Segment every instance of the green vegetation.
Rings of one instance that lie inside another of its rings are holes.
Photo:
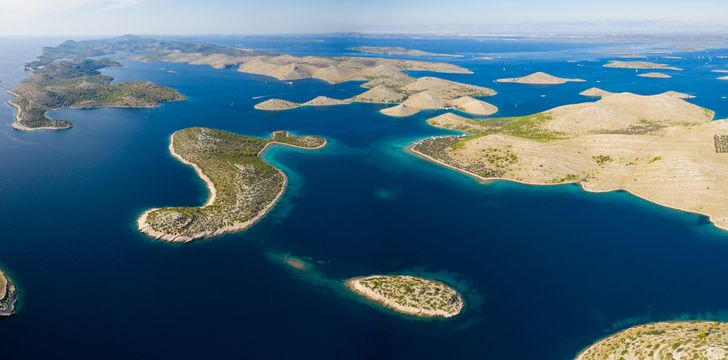
[[[555,178],[550,180],[549,183],[555,184],[572,183],[576,182],[580,180],[579,176],[576,174],[567,174],[562,177]]]
[[[544,128],[544,124],[552,119],[552,115],[547,112],[527,116],[506,118],[498,118],[481,121],[463,118],[456,123],[451,123],[441,126],[437,118],[428,120],[428,124],[435,126],[463,132],[469,134],[476,135],[503,134],[538,141],[549,141],[566,138],[564,134],[553,132]]]
[[[728,135],[716,135],[718,134],[714,135],[714,144],[716,153],[728,153]]]
[[[325,141],[322,137],[308,136],[292,136],[289,132],[285,131],[274,131],[271,137],[271,141],[274,142],[296,147],[303,148],[307,149],[318,148],[325,145]]]
[[[456,156],[458,151],[465,149],[466,143],[483,136],[494,134],[501,134],[544,142],[566,138],[565,135],[547,130],[543,125],[551,119],[551,113],[541,113],[533,115],[521,117],[490,119],[481,121],[459,117],[453,122],[450,117],[445,120],[437,117],[428,120],[429,125],[464,132],[469,136],[451,137],[442,137],[426,139],[416,143],[412,147],[413,151],[433,158],[484,178],[498,178],[503,176],[509,168],[518,162],[518,158],[516,154],[510,151],[493,148],[485,149],[482,156],[476,161],[460,162]]]
[[[616,359],[620,357],[627,359],[722,359],[728,358],[728,326],[724,323],[690,321],[692,322],[670,322],[656,323],[636,326],[615,334],[594,344],[583,351],[577,356],[576,360]]]
[[[596,156],[593,156],[594,161],[600,166],[606,165],[605,164],[613,161],[613,159],[608,155],[600,155]]]
[[[383,306],[402,313],[423,317],[451,317],[459,314],[464,306],[463,300],[459,293],[452,288],[441,282],[407,275],[376,275],[368,277],[356,278],[347,281],[348,286],[356,293]]]
[[[24,129],[45,128],[67,128],[73,125],[69,121],[46,118],[46,112],[53,109],[66,107],[81,108],[116,107],[150,107],[158,105],[160,102],[181,100],[185,98],[174,90],[149,82],[134,82],[112,83],[113,78],[99,74],[99,69],[120,65],[108,59],[88,59],[60,60],[44,63],[50,58],[43,60],[44,65],[40,68],[33,64],[34,74],[21,82],[12,92],[16,97],[11,101],[19,110],[16,128]]]
[[[416,143],[411,147],[414,152],[426,155],[438,160],[447,159],[447,163],[457,162],[452,156],[452,152],[456,152],[463,149],[467,141],[476,137],[457,137],[450,136],[446,137],[441,137],[426,139]],[[481,161],[465,163],[457,163],[457,167],[469,172],[485,178],[497,178],[502,176],[505,172],[503,168],[499,168],[488,160],[481,160]],[[497,161],[501,164],[514,164],[519,160],[515,154],[502,156],[491,154],[491,159]]]
[[[324,138],[309,136],[293,136],[283,131],[274,132],[270,139],[242,136],[225,131],[203,128],[189,128],[175,132],[172,137],[173,149],[177,156],[195,166],[207,177],[208,185],[212,184],[214,189],[214,199],[205,206],[188,208],[178,207],[154,209],[143,214],[139,221],[140,230],[153,237],[163,240],[184,242],[217,235],[227,232],[245,229],[269,211],[285,189],[286,179],[282,172],[259,158],[260,153],[272,142],[310,149],[322,147],[325,143]]]
[[[489,147],[481,150],[482,154],[482,158],[490,164],[498,168],[508,168],[518,162],[518,158],[516,154],[512,151],[503,149],[503,150],[493,147]]]
[[[502,122],[502,127],[498,132],[517,137],[539,141],[550,141],[564,138],[564,135],[547,130],[543,127],[544,124],[552,119],[552,115],[546,112],[528,116],[500,119],[496,121]]]
[[[652,164],[653,163],[659,161],[663,159],[662,156],[656,156],[648,160],[648,164]]]

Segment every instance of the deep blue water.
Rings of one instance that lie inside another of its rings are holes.
[[[125,62],[125,67],[105,70],[118,80],[149,79],[177,89],[190,99],[152,109],[57,110],[51,115],[75,121],[76,126],[68,131],[23,133],[10,129],[14,109],[0,105],[0,205],[0,264],[12,275],[22,293],[18,315],[0,320],[0,346],[4,359],[55,358],[338,358],[567,359],[598,338],[635,323],[680,318],[727,319],[728,234],[714,228],[704,217],[659,207],[622,192],[590,195],[576,186],[534,187],[498,182],[485,185],[407,154],[402,148],[418,138],[445,133],[424,124],[437,111],[399,120],[378,114],[379,106],[363,104],[272,113],[254,111],[254,97],[268,95],[302,101],[318,95],[344,98],[362,91],[356,83],[332,86],[312,80],[287,83],[225,70],[181,64]],[[714,57],[727,51],[687,53],[684,60],[663,60],[686,69],[668,80],[638,78],[633,71],[601,68],[606,57],[594,53],[610,45],[420,40],[344,39],[242,39],[234,44],[275,51],[325,55],[346,54],[350,43],[409,46],[437,52],[500,53],[497,60],[448,59],[476,71],[474,75],[450,75],[442,77],[493,87],[500,94],[487,100],[501,107],[500,116],[527,114],[564,104],[588,100],[576,94],[590,87],[648,94],[674,89],[698,96],[693,101],[728,117],[727,82],[717,81],[709,69],[728,68],[728,60]],[[199,205],[208,197],[202,183],[189,168],[175,161],[166,150],[172,132],[191,126],[213,127],[261,137],[276,129],[326,136],[331,145],[315,153],[274,147],[265,157],[288,173],[292,186],[270,215],[248,231],[184,245],[171,245],[149,240],[135,231],[134,220],[146,208],[170,205]],[[269,253],[287,253],[309,259],[326,280],[376,273],[420,272],[441,274],[466,286],[473,300],[464,316],[450,321],[415,321],[385,313],[347,297],[325,283],[313,281],[270,260]],[[0,39],[0,86],[4,91],[25,76],[21,65],[58,39],[5,39]],[[526,75],[534,70],[587,79],[587,83],[540,87],[493,83],[496,78]],[[595,58],[602,62],[569,63],[563,51],[571,46],[580,58]]]

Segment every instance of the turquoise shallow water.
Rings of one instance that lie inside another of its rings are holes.
[[[308,108],[278,113],[255,112],[253,97],[272,95],[292,100],[307,100],[317,95],[345,98],[361,91],[355,83],[332,86],[316,81],[283,82],[198,65],[126,62],[125,67],[106,70],[118,80],[149,79],[176,88],[190,99],[152,109],[58,110],[52,116],[74,120],[76,127],[68,131],[27,133],[0,127],[0,264],[13,275],[22,293],[18,316],[0,320],[4,358],[72,357],[77,358],[226,358],[237,357],[566,359],[599,337],[634,323],[680,318],[726,319],[728,234],[715,229],[704,217],[658,207],[625,193],[589,194],[576,186],[532,187],[502,182],[483,185],[467,177],[426,162],[402,150],[415,139],[446,133],[423,123],[437,111],[399,120],[378,114],[379,106],[362,104],[324,109]],[[300,53],[345,54],[352,41],[364,44],[400,44],[437,52],[504,53],[493,62],[453,59],[476,73],[443,77],[495,88],[500,94],[487,100],[502,108],[500,115],[526,114],[585,99],[576,93],[592,86],[648,94],[674,89],[696,95],[694,102],[727,117],[726,83],[715,80],[711,68],[728,68],[728,60],[715,58],[721,51],[682,54],[686,60],[663,60],[686,69],[669,80],[640,79],[631,71],[602,69],[601,63],[568,63],[562,48],[576,48],[574,58],[600,57],[590,52],[601,44],[454,42],[428,40],[324,39],[324,43],[303,39],[234,39],[237,45]],[[169,245],[150,240],[135,232],[134,219],[148,207],[202,204],[208,195],[193,171],[176,161],[166,152],[169,134],[188,126],[208,126],[261,137],[276,129],[326,136],[331,144],[320,151],[310,152],[274,147],[264,157],[287,172],[291,187],[272,213],[248,231],[185,245]],[[334,281],[367,273],[434,273],[467,288],[470,306],[463,316],[452,321],[413,321],[380,311],[342,294]],[[0,85],[6,89],[23,77],[22,63],[33,58],[42,46],[58,42],[52,39],[4,39],[0,41]],[[585,79],[589,82],[546,88],[493,83],[495,78],[517,76],[536,70]],[[270,259],[270,253],[287,253],[311,260],[317,274],[298,274]],[[2,105],[0,118],[7,126],[12,120],[12,108]]]

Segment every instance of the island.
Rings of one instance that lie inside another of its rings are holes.
[[[264,101],[255,105],[254,108],[259,110],[272,111],[279,111],[293,109],[303,105],[297,103],[285,100],[277,99],[270,99],[265,101]]]
[[[474,97],[492,96],[496,94],[494,90],[484,87],[456,82],[435,77],[421,77],[416,79],[410,79],[395,87],[389,87],[385,85],[378,85],[352,98],[340,100],[319,96],[305,103],[296,103],[285,100],[275,99],[267,100],[255,105],[255,109],[273,111],[287,110],[304,106],[323,106],[340,105],[358,102],[385,104],[394,104],[396,105],[379,111],[386,115],[396,117],[404,117],[416,114],[423,110],[446,109],[452,109],[473,115],[488,116],[498,111],[497,107]]]
[[[431,77],[414,78],[405,73],[409,71],[432,72],[451,74],[473,74],[467,69],[450,63],[367,57],[330,57],[281,55],[209,44],[161,40],[129,35],[110,39],[75,41],[67,41],[56,47],[44,48],[43,53],[37,60],[28,64],[28,68],[40,71],[50,64],[70,58],[96,59],[100,57],[116,57],[142,61],[178,62],[199,65],[208,65],[218,69],[235,68],[240,72],[270,77],[284,81],[316,79],[332,84],[361,80],[365,92],[350,99],[342,100],[318,97],[304,104],[298,104],[284,100],[269,99],[255,107],[262,110],[282,110],[305,106],[317,106],[340,105],[352,102],[365,102],[403,105],[382,112],[392,116],[407,116],[426,109],[454,109],[470,111],[479,116],[498,111],[495,107],[473,97],[491,96],[496,94],[492,89]],[[110,102],[96,101],[94,106],[128,105]],[[70,126],[66,121],[48,125],[55,127]],[[165,97],[151,100],[167,101]]]
[[[15,306],[17,298],[16,289],[13,283],[5,274],[1,269],[0,271],[0,317],[9,316],[15,314]]]
[[[609,68],[632,69],[649,69],[672,70],[679,71],[683,69],[676,67],[672,67],[666,64],[661,63],[657,63],[645,61],[625,61],[611,60],[606,64],[602,66]]]
[[[434,53],[420,50],[408,49],[401,47],[389,47],[367,46],[359,46],[357,47],[352,47],[347,50],[349,50],[367,53],[384,55],[405,56],[419,56],[442,57],[464,57],[461,55]]]
[[[722,76],[724,77],[719,77],[718,80],[728,80],[728,76]]]
[[[583,91],[579,93],[580,95],[588,97],[595,97],[600,98],[607,94],[610,94],[610,92],[594,87],[591,88]]]
[[[586,82],[582,79],[570,78],[561,78],[542,72],[537,72],[526,76],[515,78],[505,78],[496,80],[497,82],[504,83],[516,83],[520,84],[543,85],[555,85],[564,84],[570,82]]]
[[[728,359],[728,324],[720,322],[696,321],[676,321],[674,322],[662,322],[635,326],[610,336],[590,346],[578,354],[575,359],[580,360],[656,359]]]
[[[353,292],[367,300],[399,313],[422,318],[450,318],[459,315],[465,306],[462,296],[454,289],[442,282],[408,275],[373,275],[364,277],[358,277],[347,280],[346,285]]]
[[[64,129],[72,127],[72,123],[67,120],[49,119],[46,114],[50,110],[66,107],[85,109],[105,107],[138,108],[154,107],[163,102],[184,100],[184,96],[174,90],[148,81],[143,81],[112,83],[113,78],[100,74],[99,70],[106,67],[120,66],[119,63],[106,58],[71,58],[51,59],[43,58],[47,61],[29,63],[26,67],[32,70],[32,75],[22,81],[8,93],[16,97],[8,103],[17,109],[15,121],[12,126],[18,130]]]
[[[151,209],[144,212],[137,221],[138,229],[152,238],[170,242],[185,242],[243,230],[251,226],[269,212],[284,193],[287,183],[287,178],[283,172],[261,159],[261,154],[271,145],[278,144],[303,149],[318,149],[324,147],[327,141],[323,138],[312,136],[294,136],[284,131],[275,131],[270,138],[248,137],[220,130],[205,128],[188,128],[176,132],[171,136],[169,151],[179,161],[192,167],[206,184],[210,194],[207,203],[200,207],[174,207]]]
[[[520,117],[491,119],[482,121],[466,118],[450,113],[427,120],[432,126],[464,133],[464,135],[426,138],[408,147],[410,151],[423,158],[465,173],[483,181],[504,180],[535,185],[552,185],[578,183],[587,191],[600,192],[624,190],[656,204],[707,216],[719,228],[728,229],[728,192],[724,186],[728,181],[728,120],[713,121],[714,112],[683,100],[688,94],[669,92],[657,95],[646,96],[629,93],[605,93],[599,101],[563,106],[541,113]]]
[[[649,73],[644,73],[637,75],[640,77],[650,78],[665,79],[671,78],[671,76],[667,74],[656,72],[647,72]]]
[[[270,99],[257,104],[254,107],[255,109],[269,111],[277,111],[288,110],[304,106],[319,106],[321,107],[326,106],[345,105],[353,101],[350,99],[340,100],[331,98],[324,96],[319,96],[304,103],[297,103],[285,100],[277,99]]]

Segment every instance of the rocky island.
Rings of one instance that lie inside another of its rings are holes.
[[[611,93],[604,90],[594,87],[591,88],[583,91],[579,93],[580,95],[588,97],[592,97],[599,98],[604,96],[605,95]]]
[[[255,109],[269,111],[277,111],[288,110],[304,106],[331,106],[348,104],[352,101],[349,99],[342,100],[330,98],[325,96],[319,96],[305,103],[297,103],[285,100],[277,99],[270,99],[257,104],[254,107]]]
[[[72,126],[71,121],[51,119],[46,116],[47,112],[54,109],[66,107],[81,109],[108,107],[136,108],[143,107],[153,107],[162,102],[184,100],[183,96],[174,90],[148,81],[112,83],[113,78],[99,74],[99,69],[112,66],[121,66],[117,62],[104,58],[56,58],[47,54],[54,48],[46,48],[43,55],[35,62],[29,63],[26,67],[34,73],[9,92],[14,98],[9,103],[17,109],[16,119],[12,126],[19,130],[64,129]]]
[[[672,67],[666,64],[661,63],[657,63],[645,61],[625,61],[611,60],[610,62],[602,66],[609,68],[632,69],[649,69],[672,70],[679,71],[683,69],[676,67]]]
[[[198,65],[207,65],[217,68],[236,68],[240,72],[271,77],[286,81],[308,79],[317,79],[333,84],[354,81],[363,81],[362,86],[366,91],[350,99],[333,99],[319,96],[303,104],[277,99],[269,99],[255,107],[262,110],[284,110],[304,106],[325,106],[346,104],[352,102],[366,102],[398,105],[382,113],[393,116],[408,116],[425,109],[456,109],[478,115],[493,114],[497,108],[474,97],[495,95],[493,89],[431,77],[411,78],[405,71],[422,71],[453,74],[472,74],[470,70],[449,63],[363,57],[327,57],[279,55],[214,45],[176,41],[166,41],[134,36],[123,36],[117,38],[96,40],[68,41],[56,47],[46,48],[36,61],[29,63],[27,67],[41,73],[51,64],[66,64],[66,59],[95,59],[99,57],[116,57],[144,61],[180,62]],[[120,89],[122,84],[107,84],[112,79],[98,75],[95,71],[104,66],[115,66],[111,60],[105,59],[103,64],[92,65],[85,76],[97,76],[97,82],[109,81],[105,85],[110,89],[97,89],[81,92],[81,97],[74,102],[65,101],[60,104],[49,102],[41,107],[41,113],[56,107],[67,106],[88,107],[111,106],[151,106],[159,102],[179,99],[179,94],[163,91],[171,89],[153,87],[151,83],[146,83],[142,92],[133,88],[142,84],[131,83]],[[46,119],[38,120],[38,110],[28,105],[28,99],[35,99],[34,93],[23,95],[19,88],[16,93],[20,95],[13,103],[21,109],[19,119],[30,118],[16,123],[28,127],[31,122],[34,128],[61,128],[70,126],[69,122]],[[68,84],[72,88],[90,86],[85,82]],[[95,94],[109,94],[102,98],[85,98]],[[135,96],[141,93],[150,95],[140,99]]]
[[[504,83],[516,83],[520,84],[543,85],[555,85],[564,84],[570,82],[586,82],[582,79],[570,78],[561,78],[545,73],[541,72],[537,72],[523,77],[513,78],[505,78],[496,80],[497,82]]]
[[[270,99],[256,105],[255,109],[266,110],[286,110],[304,106],[327,106],[348,104],[354,102],[389,104],[396,104],[394,106],[380,110],[383,114],[395,117],[403,117],[413,115],[423,110],[444,109],[452,109],[475,115],[485,116],[490,115],[498,111],[496,106],[475,98],[496,95],[494,90],[484,87],[460,83],[433,77],[422,77],[415,79],[409,79],[394,87],[378,85],[360,94],[348,99],[339,100],[320,96],[310,101],[301,104],[279,99]],[[375,79],[369,82],[378,82],[385,79]],[[367,87],[368,82],[362,86]]]
[[[388,47],[366,46],[359,46],[355,47],[349,48],[349,50],[367,53],[384,55],[405,56],[419,56],[442,57],[464,57],[461,55],[445,54],[439,53],[435,53],[419,50],[412,49],[408,49],[401,47]]]
[[[320,137],[308,136],[293,136],[283,131],[276,131],[268,139],[243,136],[220,130],[204,128],[190,128],[176,131],[171,137],[169,148],[172,155],[181,162],[194,168],[197,174],[205,181],[210,193],[207,203],[200,207],[184,208],[176,207],[153,209],[144,212],[137,221],[138,229],[152,238],[172,242],[187,242],[198,239],[211,237],[230,232],[244,230],[267,214],[284,193],[287,183],[287,179],[284,173],[261,159],[261,155],[270,145],[277,144],[304,149],[317,149],[325,146],[326,140]]]
[[[466,135],[429,138],[416,143],[409,149],[424,158],[466,173],[483,181],[498,179],[537,185],[579,183],[586,191],[599,192],[622,190],[661,205],[708,216],[719,228],[728,229],[728,193],[724,185],[728,180],[728,120],[713,121],[714,112],[682,100],[689,95],[672,92],[651,96],[645,96],[628,93],[604,93],[602,98],[595,102],[563,106],[541,113],[522,117],[494,119],[479,121],[451,114],[445,114],[429,120],[429,125],[462,132]]]
[[[695,321],[688,321],[684,322],[664,322],[635,326],[608,337],[592,345],[577,355],[576,360],[608,360],[631,359],[702,359],[711,360],[726,359],[728,355],[728,324],[717,322]]]
[[[650,78],[665,79],[667,79],[673,77],[667,74],[656,72],[647,72],[649,73],[644,73],[637,75],[640,77]]]
[[[17,297],[16,290],[15,286],[9,278],[5,274],[1,269],[0,272],[0,317],[9,316],[15,313],[15,305]]]
[[[352,278],[346,281],[346,285],[350,290],[366,299],[393,311],[412,316],[426,318],[450,318],[458,315],[464,307],[464,302],[461,295],[455,290],[442,282],[406,275],[374,275],[372,276]]]

